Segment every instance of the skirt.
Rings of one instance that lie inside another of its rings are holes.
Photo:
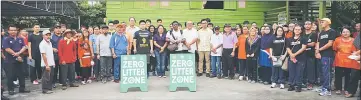
[[[265,50],[261,50],[259,56],[259,65],[262,67],[272,67],[273,66],[272,61],[269,57],[269,55],[265,52],[263,51]],[[267,51],[269,51],[268,49]]]

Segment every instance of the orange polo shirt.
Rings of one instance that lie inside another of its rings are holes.
[[[286,33],[285,36],[286,38],[290,38],[293,37],[293,32],[290,31]]]
[[[334,62],[334,66],[338,67],[349,68],[360,70],[359,63],[355,60],[349,59],[348,56],[352,55],[353,52],[357,51],[356,47],[353,44],[354,39],[352,37],[352,40],[347,42],[342,40],[342,37],[338,37],[340,38],[336,38],[333,44],[333,49],[336,53]]]
[[[246,49],[245,51],[246,47],[245,49],[246,38],[248,37],[248,34],[242,34],[238,37],[238,41],[236,45],[237,45],[238,49],[238,59],[246,59]]]

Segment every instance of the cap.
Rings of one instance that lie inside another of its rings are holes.
[[[225,24],[224,27],[231,27],[231,25],[229,24]]]
[[[102,28],[101,29],[105,28],[109,29],[109,27],[105,25],[104,25],[100,27]]]
[[[43,35],[50,34],[52,33],[48,30],[44,30],[42,33]]]
[[[53,28],[61,28],[61,26],[57,24],[53,26],[55,27]]]
[[[331,24],[331,20],[328,18],[322,18],[321,21],[325,21],[329,23],[327,24]]]
[[[121,24],[117,24],[116,28],[126,28],[125,25]]]

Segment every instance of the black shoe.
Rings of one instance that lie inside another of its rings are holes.
[[[19,89],[19,93],[30,93],[30,90],[24,89],[20,90]]]
[[[10,100],[8,97],[2,96],[1,95],[1,100]]]
[[[156,76],[156,74],[154,70],[152,73],[153,76]]]
[[[67,86],[62,86],[62,90],[66,90],[67,88]]]
[[[197,76],[202,76],[202,73],[198,73]]]
[[[294,91],[295,90],[294,86],[290,86],[288,89],[288,91]]]
[[[70,84],[70,87],[79,87],[79,85],[74,84]]]
[[[50,94],[54,92],[52,91],[44,91],[41,93],[46,94]]]
[[[218,77],[216,75],[211,75],[210,78]]]
[[[222,78],[221,75],[217,75],[217,78],[220,79]]]
[[[297,87],[296,90],[296,92],[301,92],[302,90],[302,88],[301,87]]]
[[[11,95],[15,95],[15,91],[8,91],[8,94]]]
[[[234,80],[234,76],[230,76],[232,77],[229,77],[230,80]]]
[[[206,73],[206,77],[210,77],[210,74],[208,73]]]

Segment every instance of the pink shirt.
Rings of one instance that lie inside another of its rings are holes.
[[[223,48],[228,49],[230,49],[234,47],[234,43],[235,45],[238,41],[236,34],[232,33],[228,35],[224,33],[223,36]]]

